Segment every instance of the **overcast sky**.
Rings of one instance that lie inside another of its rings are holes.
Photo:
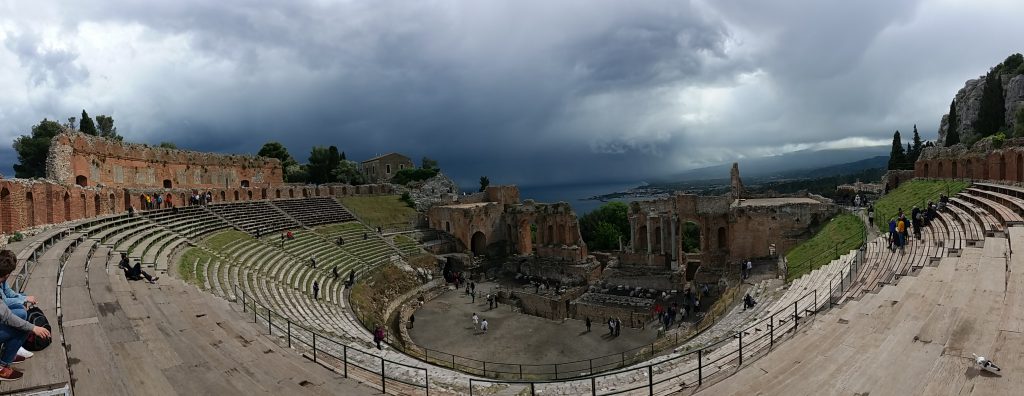
[[[496,183],[544,184],[642,179],[718,162],[801,149],[889,144],[893,130],[910,131],[914,123],[931,140],[955,90],[1014,52],[1022,52],[1024,2],[1017,0],[983,1],[678,0],[664,1],[426,1],[172,0],[38,1],[0,0],[0,141],[9,142],[43,118],[64,120],[87,109],[91,115],[110,114],[127,140],[151,143],[169,140],[183,148],[235,153],[254,153],[266,141],[279,140],[303,163],[313,145],[335,145],[357,160],[392,151],[435,158],[462,185],[471,185],[482,174]],[[9,178],[15,157],[9,143],[0,144],[0,169]]]

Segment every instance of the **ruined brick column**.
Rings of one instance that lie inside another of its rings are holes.
[[[678,249],[677,247],[676,232],[676,228],[678,224],[678,217],[674,216],[670,219],[671,230],[670,232],[671,238],[671,258],[673,261],[677,260],[677,253]]]
[[[651,228],[652,230],[651,223],[651,219],[650,215],[646,215],[647,225],[646,229],[647,237],[647,247],[646,252],[649,254],[653,253],[652,252],[652,242],[651,233],[652,235]]]

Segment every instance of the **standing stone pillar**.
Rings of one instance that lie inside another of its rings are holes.
[[[650,254],[652,253],[652,227],[651,220],[649,215],[647,215],[646,218],[647,228],[646,226],[647,240],[647,253]]]
[[[671,239],[671,247],[670,245],[671,253],[671,260],[677,260],[677,254],[678,250],[677,245],[676,229],[678,220],[674,215],[670,220],[670,225],[671,229],[670,233]]]
[[[660,254],[666,254],[667,236],[668,231],[666,228],[666,219],[664,215],[659,216],[660,226],[660,233],[659,238],[660,242],[659,246],[660,250]]]
[[[637,237],[636,232],[637,222],[635,216],[629,216],[628,218],[630,225],[630,243],[629,245],[631,253],[636,253],[636,245]]]

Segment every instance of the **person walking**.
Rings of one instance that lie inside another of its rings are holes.
[[[476,295],[475,291],[471,291],[471,303],[475,304],[475,297]]]
[[[475,292],[475,282],[471,282],[473,281],[469,282],[470,291],[473,292]]]
[[[873,207],[869,207],[867,212],[867,216],[870,228],[871,227],[873,227],[874,216],[874,212]]]
[[[480,325],[481,329],[484,334],[486,334],[488,330],[488,321],[485,319],[483,319]]]
[[[588,334],[591,330],[591,324],[592,326],[591,319],[588,317],[586,317],[585,320],[585,324]]]
[[[409,327],[411,330],[414,326],[415,318],[414,314],[411,314],[409,320]]]
[[[473,324],[473,328],[476,329],[479,323],[479,318],[477,314],[475,313],[473,313],[472,318]]]
[[[614,336],[614,320],[613,318],[609,318],[608,320],[609,336]]]
[[[314,280],[312,288],[313,292],[314,300],[318,300],[319,286],[318,282]]]
[[[748,260],[745,265],[746,272],[747,276],[748,279],[752,273],[752,261]]]
[[[383,328],[379,325],[377,325],[375,329],[373,334],[374,336],[374,341],[378,349],[378,350],[382,350],[381,342],[383,341],[385,337]]]

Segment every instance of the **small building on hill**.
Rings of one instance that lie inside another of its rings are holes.
[[[390,181],[396,172],[403,169],[411,169],[416,167],[410,158],[398,153],[389,153],[366,160],[361,163],[361,170],[367,176],[367,181],[371,183],[386,182]]]

